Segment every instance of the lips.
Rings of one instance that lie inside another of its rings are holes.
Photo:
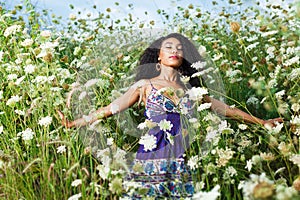
[[[168,58],[175,59],[179,59],[179,56],[173,55]]]

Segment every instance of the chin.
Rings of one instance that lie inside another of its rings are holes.
[[[173,66],[169,66],[174,68],[177,69],[181,66],[179,65],[171,65]]]
[[[173,63],[169,64],[169,66],[174,68],[178,68],[182,65],[181,64],[175,63],[171,64]]]

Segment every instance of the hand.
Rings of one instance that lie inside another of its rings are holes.
[[[283,119],[279,117],[280,118],[277,118],[266,120],[263,121],[263,125],[266,127],[271,127],[271,128],[276,126],[278,123],[282,123],[283,121]]]
[[[72,122],[68,121],[65,117],[63,113],[61,111],[57,110],[57,112],[61,120],[62,125],[68,128],[71,128],[72,126]]]

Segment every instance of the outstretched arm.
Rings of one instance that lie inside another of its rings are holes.
[[[268,125],[272,127],[276,125],[276,122],[282,122],[284,121],[280,118],[277,118],[268,120],[264,120],[256,117],[245,112],[237,108],[233,108],[222,102],[211,97],[207,96],[205,96],[205,101],[211,103],[211,109],[219,114],[220,114],[227,117],[238,120],[250,123],[265,125]]]
[[[69,128],[74,127],[79,127],[84,126],[88,124],[90,124],[101,118],[105,118],[122,111],[126,109],[134,104],[139,100],[141,92],[140,93],[141,87],[143,84],[141,80],[133,85],[128,89],[128,91],[108,105],[104,107],[99,108],[99,109],[85,117],[80,118],[76,119],[73,121],[69,121],[65,118],[64,114],[60,111],[57,111],[62,121],[63,125]]]

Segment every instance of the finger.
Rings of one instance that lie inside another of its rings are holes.
[[[284,122],[282,118],[276,118],[272,120],[275,122],[279,122],[280,123]]]
[[[278,118],[279,123],[280,122],[284,122],[284,120],[282,118]]]
[[[265,128],[269,130],[273,129],[271,128],[274,127],[274,123],[270,122],[272,121],[267,121],[264,125]]]

